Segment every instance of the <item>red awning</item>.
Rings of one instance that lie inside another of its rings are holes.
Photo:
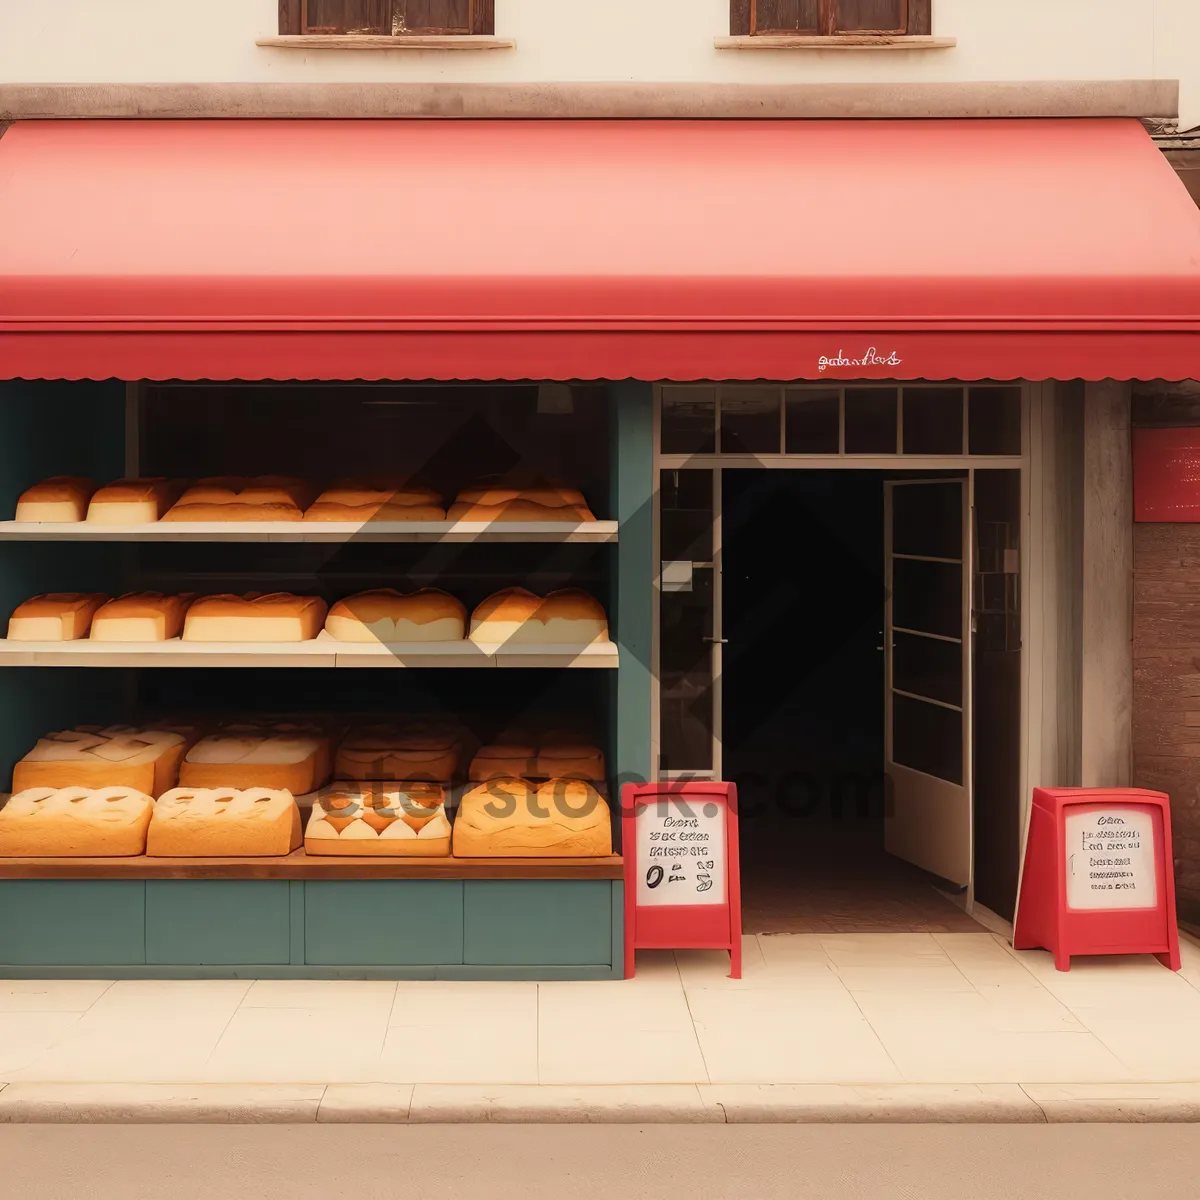
[[[642,122],[310,121],[20,122],[0,138],[0,378],[743,378],[1183,378],[1200,374],[1200,212],[1139,123],[1131,120]]]

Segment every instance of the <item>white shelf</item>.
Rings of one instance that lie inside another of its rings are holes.
[[[618,527],[614,521],[594,521],[575,525],[553,522],[366,522],[157,522],[133,525],[101,525],[84,522],[32,522],[0,521],[0,540],[21,541],[166,542],[302,542],[325,543],[364,542],[459,543],[478,542],[609,543],[617,541]]]
[[[323,631],[315,640],[296,643],[215,643],[171,641],[147,643],[92,642],[86,639],[63,642],[11,641],[0,639],[0,666],[75,667],[134,667],[439,668],[615,668],[619,663],[616,643],[606,642],[582,646],[533,645],[481,645],[470,641],[396,644],[338,642]]]

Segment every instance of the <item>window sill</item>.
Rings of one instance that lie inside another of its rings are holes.
[[[715,38],[715,48],[725,50],[866,50],[870,51],[929,50],[953,48],[957,43],[957,38],[922,35],[861,35],[845,34],[828,36],[782,35],[725,36]]]
[[[312,50],[368,50],[401,51],[431,50],[472,51],[516,48],[514,39],[489,35],[327,35],[309,34],[272,36],[257,39],[256,44],[261,47]]]

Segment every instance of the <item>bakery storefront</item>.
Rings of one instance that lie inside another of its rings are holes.
[[[976,908],[1012,916],[1026,797],[1033,785],[1085,782],[1106,714],[1080,693],[1081,654],[1121,657],[1080,597],[1106,581],[1088,504],[1121,517],[1121,483],[1096,470],[1097,453],[1120,443],[1122,380],[1187,377],[1200,359],[1200,232],[1188,197],[1138,122],[123,122],[16,122],[0,135],[0,381],[0,775],[0,975],[606,979],[624,972],[618,790],[624,781],[701,776],[739,782],[748,931],[937,924],[907,901],[916,880],[955,919]]]

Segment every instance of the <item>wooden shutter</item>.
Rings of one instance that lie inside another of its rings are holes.
[[[753,32],[757,34],[787,33],[798,34],[816,34],[819,29],[819,0],[753,0]]]
[[[907,32],[908,5],[907,0],[822,0],[822,25],[821,32],[829,35],[877,33],[903,34]]]
[[[303,0],[303,33],[339,34],[356,33],[371,34],[392,34],[391,0]]]
[[[736,36],[759,34],[819,34],[830,36],[841,34],[866,33],[928,35],[932,32],[931,10],[933,0],[730,0],[730,34]]]
[[[463,34],[473,32],[471,0],[393,0],[396,30],[412,33]]]
[[[279,18],[279,35],[299,35],[302,31],[302,0],[279,0],[278,6]]]

